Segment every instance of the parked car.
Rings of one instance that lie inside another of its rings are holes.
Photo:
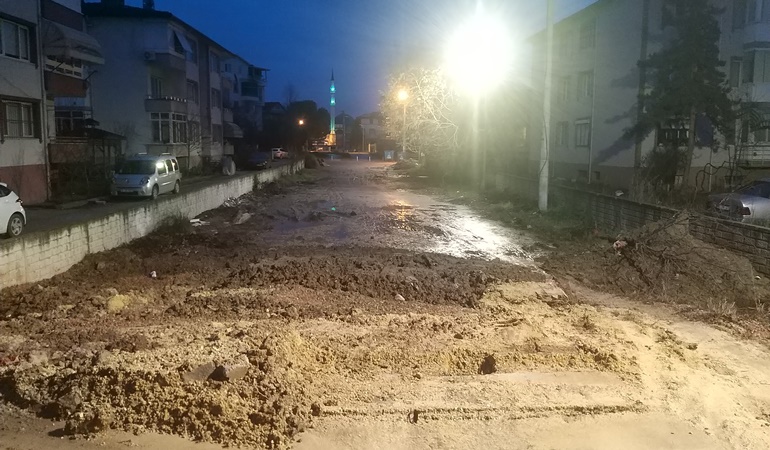
[[[258,169],[266,169],[271,167],[272,163],[271,153],[264,151],[253,150],[246,154],[243,158],[241,164],[240,163],[241,168],[253,170]]]
[[[707,209],[711,213],[719,217],[749,223],[754,223],[766,221],[770,221],[770,178],[764,178],[750,183],[741,187],[730,193],[717,194],[713,194],[708,197]]]
[[[26,214],[22,204],[22,200],[4,183],[0,183],[0,235],[4,235],[10,238],[21,234],[26,224]]]
[[[135,196],[157,198],[160,194],[169,193],[179,193],[181,188],[181,174],[180,167],[175,157],[169,154],[155,155],[140,154],[129,157],[117,165],[111,186],[111,196]]]
[[[272,148],[271,150],[273,159],[285,159],[289,157],[289,154],[281,148]]]

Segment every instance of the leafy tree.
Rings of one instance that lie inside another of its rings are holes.
[[[664,123],[676,123],[687,124],[689,130],[686,154],[684,160],[684,181],[689,184],[695,141],[696,118],[700,115],[705,116],[718,131],[728,134],[734,126],[734,105],[730,98],[725,75],[720,69],[726,64],[719,59],[720,26],[718,17],[724,12],[707,0],[664,0],[664,19],[674,32],[671,41],[660,51],[639,62],[640,68],[648,71],[648,90],[639,100],[644,107],[637,123],[626,132],[627,137],[636,136],[645,137]]]

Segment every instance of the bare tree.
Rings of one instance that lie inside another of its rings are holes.
[[[459,147],[459,128],[457,118],[458,98],[441,69],[431,69],[415,68],[391,77],[388,89],[383,95],[381,110],[385,117],[385,126],[390,135],[396,139],[405,138],[407,149],[430,155],[443,151],[453,151]],[[400,91],[406,91],[406,99],[399,96]]]

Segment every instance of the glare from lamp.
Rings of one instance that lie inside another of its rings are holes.
[[[407,100],[409,97],[409,92],[404,89],[400,89],[398,92],[397,96],[399,101],[403,102]]]
[[[486,13],[482,10],[478,10],[469,20],[458,29],[448,42],[445,53],[445,69],[450,76],[461,90],[474,94],[483,94],[497,87],[510,75],[514,56],[514,49],[509,30],[499,18]]]

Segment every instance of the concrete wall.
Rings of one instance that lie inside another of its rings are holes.
[[[558,186],[550,186],[549,191],[549,206],[569,208],[577,215],[582,215],[597,229],[606,233],[618,233],[635,229],[650,223],[672,218],[679,210],[660,206],[636,202],[626,199],[588,192],[568,187]],[[747,258],[758,272],[770,276],[770,228],[740,223],[693,213],[690,219],[689,230],[692,236]],[[495,188],[533,201],[537,201],[538,189],[538,181],[526,178],[497,175],[494,180]]]
[[[113,213],[101,218],[55,230],[24,235],[19,238],[0,242],[0,288],[42,280],[63,272],[82,260],[86,255],[112,249],[149,234],[167,219],[177,217],[192,218],[206,211],[219,207],[226,199],[246,194],[260,184],[269,182],[302,169],[305,163],[301,162],[258,172],[254,174],[235,176],[215,185],[202,188],[175,196],[164,196],[153,202],[146,202],[130,210]]]

